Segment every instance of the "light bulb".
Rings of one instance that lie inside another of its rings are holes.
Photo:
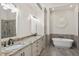
[[[9,8],[3,7],[4,10],[7,10]]]
[[[1,6],[5,6],[5,3],[1,3]]]
[[[15,10],[11,10],[12,14],[13,13],[17,12]]]

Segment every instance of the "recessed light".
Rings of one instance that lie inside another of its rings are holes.
[[[71,7],[72,7],[72,5],[68,6]]]
[[[12,14],[13,13],[17,12],[15,10],[11,10]]]

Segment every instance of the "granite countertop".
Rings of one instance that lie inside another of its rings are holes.
[[[33,43],[37,40],[38,40],[43,36],[38,35],[40,36],[33,36],[25,38],[16,42],[15,41],[15,45],[23,44],[24,46],[21,47],[15,50],[11,50],[13,51],[7,53],[5,52],[0,52],[0,55],[4,55],[5,57],[5,55],[9,56],[13,54],[22,49]]]

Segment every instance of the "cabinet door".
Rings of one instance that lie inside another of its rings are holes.
[[[37,46],[38,42],[37,41],[33,43],[32,46],[32,54],[33,56],[37,56],[38,54],[38,44]]]
[[[42,50],[42,39],[39,39],[38,42],[38,54],[39,56]]]
[[[31,56],[31,45],[27,46],[24,50],[25,54],[25,56]]]
[[[30,45],[26,47],[14,54],[11,56],[31,56],[31,45]]]

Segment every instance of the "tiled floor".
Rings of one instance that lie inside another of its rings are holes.
[[[52,46],[50,46],[49,49],[48,49],[41,54],[43,56],[79,56],[79,50],[75,48],[71,49],[66,49],[60,48],[56,48]]]

